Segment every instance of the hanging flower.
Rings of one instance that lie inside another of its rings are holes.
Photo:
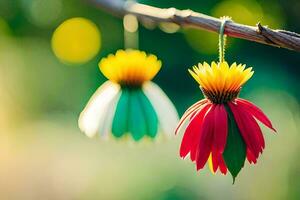
[[[246,157],[250,163],[256,163],[259,156],[265,147],[265,141],[257,121],[259,121],[269,128],[276,132],[267,116],[256,106],[248,101],[237,97],[243,85],[252,77],[253,73],[252,68],[245,68],[245,65],[233,63],[230,67],[224,59],[224,38],[223,33],[224,25],[222,23],[220,33],[220,60],[218,63],[212,62],[211,65],[205,62],[194,67],[189,72],[199,85],[205,98],[197,102],[189,108],[187,110],[182,117],[175,132],[178,133],[183,126],[183,124],[187,124],[180,148],[180,155],[183,159],[189,155],[191,160],[196,163],[197,170],[202,169],[208,161],[210,169],[214,173],[219,169],[224,175],[229,170],[234,179],[244,165]]]
[[[79,120],[79,127],[87,136],[92,137],[97,134],[106,137],[111,133],[115,137],[119,138],[129,134],[137,141],[141,139],[145,136],[152,138],[156,137],[159,131],[169,135],[173,132],[178,120],[178,116],[175,108],[163,91],[155,83],[151,82],[152,78],[157,74],[161,67],[161,61],[157,60],[157,57],[153,55],[147,55],[145,52],[136,50],[118,50],[115,55],[110,55],[100,61],[99,66],[101,71],[109,80],[104,83],[96,92],[92,97],[81,114]]]
[[[246,156],[250,163],[256,163],[259,156],[265,147],[265,142],[260,128],[256,121],[257,119],[270,129],[275,130],[267,117],[260,109],[250,102],[237,97],[243,84],[250,79],[253,74],[252,68],[245,69],[245,65],[233,63],[230,67],[226,62],[218,63],[212,62],[211,65],[204,63],[193,67],[193,70],[188,70],[194,79],[198,82],[203,93],[206,98],[197,102],[188,109],[182,117],[176,130],[176,134],[185,122],[188,121],[188,125],[185,130],[180,149],[180,155],[183,159],[189,154],[192,161],[195,161],[198,170],[202,169],[209,159],[210,169],[215,173],[219,167],[221,173],[226,174],[228,169],[235,178],[243,166]]]

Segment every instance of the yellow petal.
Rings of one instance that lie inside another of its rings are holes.
[[[157,60],[157,57],[154,55],[147,55],[144,51],[134,50],[126,49],[128,50],[118,50],[115,55],[111,54],[106,57],[108,58],[103,58],[99,63],[99,67],[102,73],[109,79],[114,82],[120,83],[141,84],[152,79],[156,75],[160,69],[162,64],[160,60]]]
[[[210,66],[208,63],[204,62],[203,64],[199,63],[198,66],[193,66],[193,70],[189,70],[194,79],[201,85],[205,90],[210,91],[217,93],[229,91],[234,91],[239,90],[242,85],[253,76],[252,68],[245,69],[246,65],[242,64],[237,65],[235,62],[229,67],[227,62],[218,63],[212,62]]]
[[[211,152],[208,159],[209,167],[209,168],[212,174],[216,174],[215,173],[213,169],[212,157],[212,153]]]

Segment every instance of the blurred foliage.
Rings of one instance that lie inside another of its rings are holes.
[[[230,38],[226,55],[228,62],[239,62],[254,67],[255,74],[242,90],[241,97],[247,98],[259,105],[272,119],[279,133],[274,136],[266,129],[266,150],[256,166],[247,164],[233,187],[230,178],[219,175],[211,175],[208,170],[196,173],[191,163],[180,160],[177,154],[181,135],[169,141],[152,144],[137,144],[109,141],[89,140],[77,129],[77,117],[92,94],[106,78],[98,71],[97,63],[102,57],[124,47],[123,24],[121,20],[102,11],[83,0],[0,0],[0,142],[1,148],[0,199],[222,199],[299,199],[299,174],[300,162],[298,153],[300,146],[298,138],[300,129],[299,102],[300,98],[299,81],[299,53],[246,41]],[[164,24],[157,26],[150,23],[139,27],[139,45],[140,49],[157,55],[163,62],[163,67],[154,81],[159,84],[174,102],[180,114],[191,104],[202,97],[197,85],[187,72],[188,68],[199,62],[217,60],[217,35],[199,30],[182,29]],[[232,16],[234,21],[254,25],[259,21],[273,28],[283,28],[300,33],[300,0],[215,0],[207,1],[201,0],[179,1],[163,0],[141,0],[140,2],[161,7],[176,7],[182,9],[190,9],[218,17],[224,15]],[[94,22],[101,31],[101,50],[97,56],[88,62],[74,67],[67,66],[57,59],[51,49],[51,37],[58,25],[71,17],[84,17]]]

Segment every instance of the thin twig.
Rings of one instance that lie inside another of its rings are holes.
[[[218,33],[221,23],[220,19],[216,18],[189,10],[179,10],[175,8],[170,8],[164,9],[142,4],[131,2],[126,3],[122,0],[88,0],[101,9],[103,9],[115,15],[120,16],[127,14],[132,14],[136,16],[141,20],[148,19],[157,23],[164,22],[170,22],[175,23],[182,27],[192,27],[209,31]],[[283,30],[273,30],[258,23],[256,27],[252,26],[248,26],[230,21],[226,23],[225,30],[225,34],[230,37],[238,38],[265,44],[297,51],[300,51],[300,34]]]

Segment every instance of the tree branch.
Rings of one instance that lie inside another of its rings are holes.
[[[164,9],[142,4],[131,2],[126,3],[122,0],[89,0],[97,7],[120,17],[126,14],[132,14],[136,16],[141,20],[148,19],[157,23],[164,22],[170,22],[175,23],[182,27],[192,27],[209,31],[218,33],[221,23],[220,19],[216,18],[189,10],[180,10],[173,8]],[[244,25],[230,21],[226,23],[225,30],[225,34],[230,37],[238,38],[256,42],[282,48],[298,51],[300,52],[300,34],[282,30],[273,30],[258,23],[257,27]]]

